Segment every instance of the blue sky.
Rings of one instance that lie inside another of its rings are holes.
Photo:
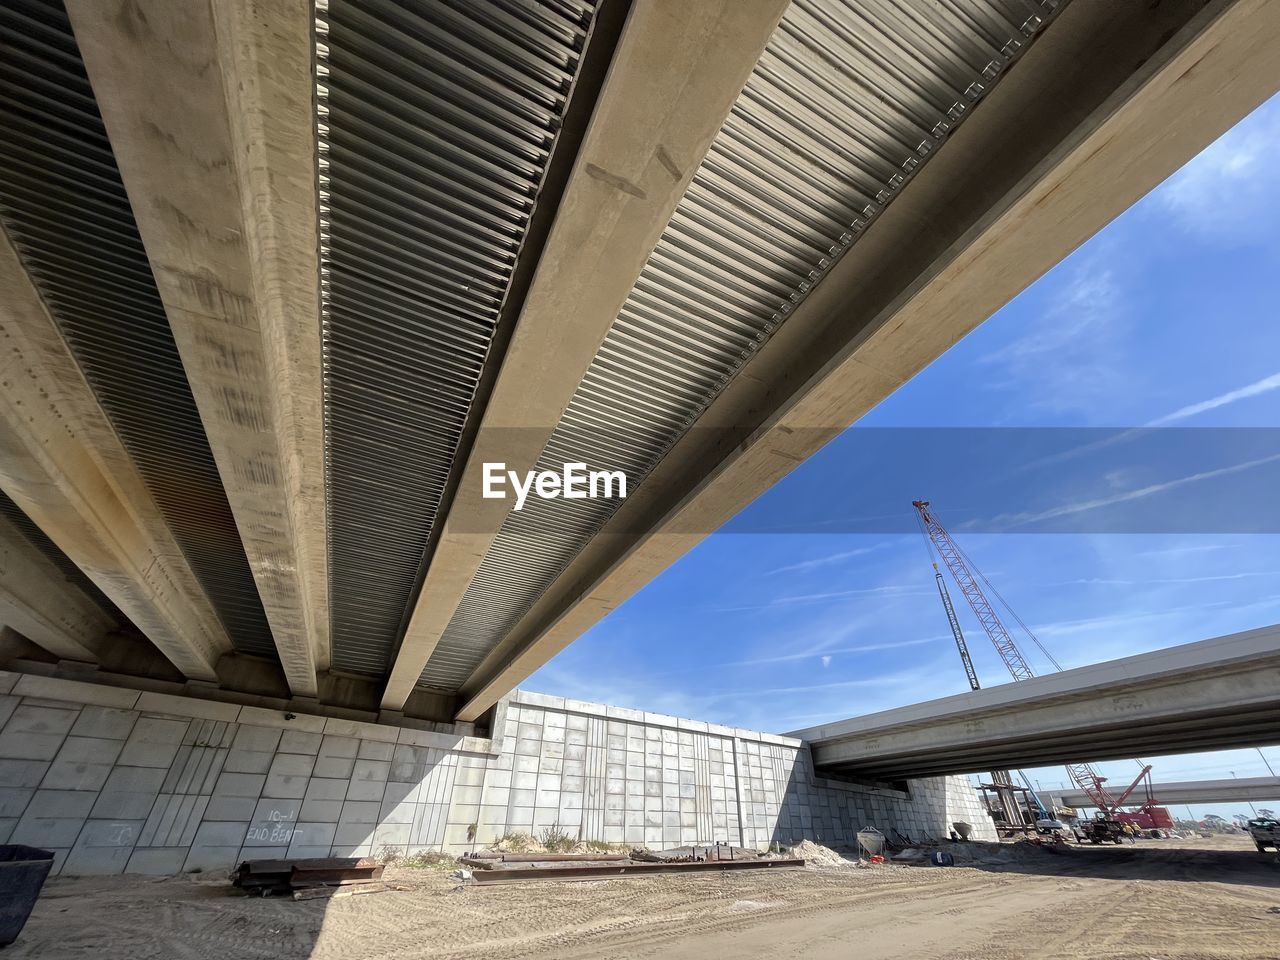
[[[817,487],[848,490],[852,510],[858,484],[847,482],[856,431],[874,427],[1280,427],[1280,330],[1273,292],[1280,261],[1280,168],[1268,160],[1280,147],[1279,97],[1266,103],[769,492],[723,532],[715,533],[525,682],[529,689],[770,731],[782,731],[964,691],[968,687],[935,590],[924,541],[912,525],[911,498],[930,498],[945,523],[949,516],[945,470],[920,473],[928,489],[902,489],[901,520],[887,523],[888,533],[753,533],[752,517],[784,515]],[[994,533],[954,528],[957,540],[1066,668],[1280,622],[1280,557],[1275,533]],[[1157,779],[1266,775],[1256,750],[1151,758]],[[984,687],[1007,681],[1008,674],[952,584],[963,625]],[[1097,480],[1123,495],[1142,488],[1143,481],[1118,469]],[[1234,479],[1247,489],[1274,490],[1264,469],[1242,468]],[[1046,787],[1066,780],[1060,767],[1026,772]],[[1125,783],[1138,770],[1130,761],[1099,765]],[[1193,807],[1195,814],[1248,810],[1236,804]],[[1211,499],[1215,489],[1193,481],[1181,487]],[[1025,650],[1038,671],[1051,669],[1037,652]],[[1280,771],[1280,746],[1263,751]],[[952,516],[962,516],[968,504],[952,502]]]

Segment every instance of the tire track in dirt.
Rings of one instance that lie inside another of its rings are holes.
[[[666,955],[670,946],[679,941],[693,940],[708,943],[711,936],[739,933],[756,928],[766,929],[784,922],[809,920],[831,914],[854,915],[871,907],[883,907],[887,903],[904,915],[927,912],[935,916],[966,916],[991,897],[991,884],[981,883],[988,875],[966,870],[926,875],[930,878],[922,882],[879,884],[868,890],[845,891],[839,896],[818,901],[805,900],[776,909],[733,915],[705,915],[677,929],[649,930],[620,942],[605,938],[578,945],[576,949],[546,954],[571,960],[581,957],[634,957],[659,953]],[[920,904],[929,904],[927,911],[917,909]],[[536,951],[525,955],[536,958]]]
[[[805,956],[956,960],[1052,960],[1276,960],[1280,915],[1267,912],[1280,904],[1280,864],[1251,852],[1170,845],[1019,853],[1019,859],[991,869],[970,866],[813,869],[463,888],[434,869],[388,871],[407,890],[326,902],[241,897],[213,878],[51,879],[24,934],[4,955],[16,958],[125,958],[137,960],[495,960],[604,957],[706,960],[710,957]]]

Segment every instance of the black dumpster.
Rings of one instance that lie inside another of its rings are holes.
[[[21,932],[52,866],[54,854],[49,851],[22,845],[0,845],[0,948],[11,944]]]

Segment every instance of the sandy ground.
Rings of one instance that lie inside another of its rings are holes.
[[[1038,853],[1010,863],[946,868],[895,865],[866,869],[844,868],[460,888],[442,869],[390,870],[387,874],[408,890],[323,902],[243,897],[219,879],[51,879],[21,938],[3,954],[8,958],[129,958],[133,960],[302,960],[414,960],[418,958],[673,958],[677,960],[777,957],[970,960],[1085,960],[1275,960],[1280,954],[1280,864],[1274,854],[1258,854],[1244,837],[1112,847],[1072,847],[1058,854]]]

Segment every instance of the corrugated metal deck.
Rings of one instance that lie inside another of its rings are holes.
[[[185,374],[70,25],[59,0],[9,0],[0,6],[0,202],[0,217],[42,296],[238,651],[276,659],[276,652],[257,591]]]
[[[331,605],[334,669],[382,677],[389,665],[488,353],[590,27],[595,3],[585,0],[329,0],[317,9],[323,263],[326,439],[329,487]]]
[[[624,469],[633,489],[769,337],[959,122],[1060,4],[1053,0],[794,0],[544,451],[538,469],[559,469],[566,461],[584,462],[594,469]],[[617,509],[617,501],[529,499],[522,512],[510,514],[419,680],[421,687],[456,690]]]

